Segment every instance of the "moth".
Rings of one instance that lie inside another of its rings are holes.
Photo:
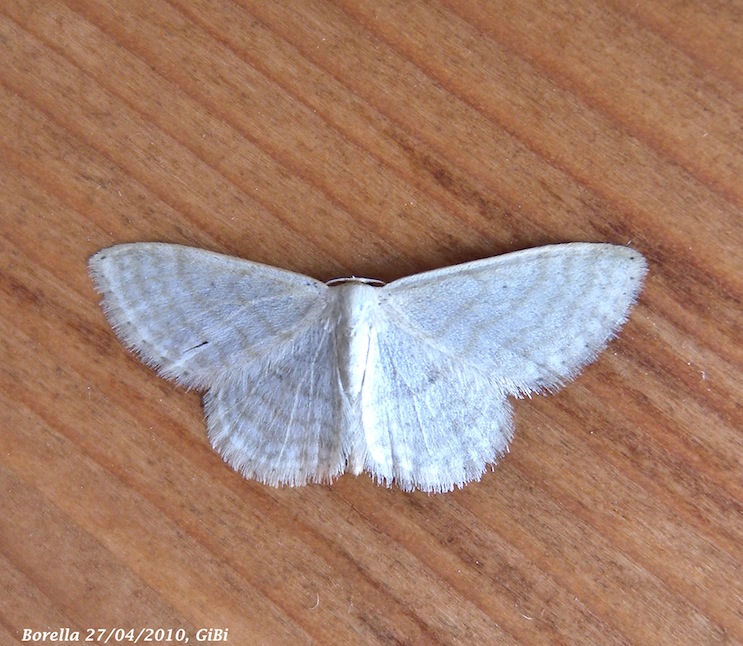
[[[203,392],[209,440],[226,462],[244,476],[273,486],[331,481],[345,472],[368,472],[377,482],[410,491],[446,492],[477,479],[507,451],[513,433],[512,412],[508,397],[557,390],[594,359],[623,324],[640,291],[648,267],[641,254],[627,247],[595,243],[567,243],[530,249],[409,276],[387,284],[365,278],[343,278],[324,283],[301,274],[208,251],[163,243],[138,243],[113,246],[94,254],[88,263],[106,315],[121,341],[164,377]]]

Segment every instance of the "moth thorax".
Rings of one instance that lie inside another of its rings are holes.
[[[352,400],[358,399],[361,395],[365,380],[371,377],[376,356],[376,325],[379,320],[378,311],[378,288],[362,282],[349,281],[334,288],[338,291],[339,325],[338,330],[338,364],[343,388],[347,397]]]

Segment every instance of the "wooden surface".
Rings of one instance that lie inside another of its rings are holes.
[[[184,628],[194,644],[197,628],[225,628],[232,644],[710,644],[743,642],[741,345],[743,262],[743,3],[694,1],[396,2],[389,0],[284,2],[183,0],[24,2],[0,2],[0,149],[1,221],[0,412],[0,643],[19,642],[24,630]],[[120,345],[104,318],[85,268],[88,256],[106,245],[143,239],[188,244],[289,268],[324,280],[350,273],[384,279],[547,243],[592,240],[633,245],[652,266],[639,304],[621,335],[582,376],[558,395],[515,401],[517,433],[510,454],[480,482],[448,495],[405,494],[347,475],[331,486],[273,489],[239,478],[208,446],[199,395],[160,379]]]

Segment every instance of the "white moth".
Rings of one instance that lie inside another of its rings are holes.
[[[507,449],[513,432],[511,407],[506,396],[556,389],[573,378],[607,343],[626,319],[637,297],[647,268],[641,255],[629,248],[605,244],[575,243],[545,246],[414,275],[388,283],[358,278],[337,279],[326,284],[300,274],[207,251],[169,244],[140,243],[118,245],[101,251],[90,258],[90,270],[110,322],[122,341],[160,374],[190,388],[202,389],[211,445],[242,475],[272,485],[330,481],[345,471],[370,473],[377,481],[406,490],[450,491],[480,477]]]

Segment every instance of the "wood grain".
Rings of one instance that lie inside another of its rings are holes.
[[[47,1],[0,4],[0,232],[0,488],[0,643],[20,642],[24,629],[185,628],[193,642],[198,628],[226,628],[235,644],[508,644],[707,644],[743,642],[742,330],[743,326],[743,6],[738,2],[567,2],[324,0],[278,3],[247,0]],[[517,435],[511,453],[481,482],[449,495],[406,494],[346,475],[331,486],[272,489],[239,478],[208,447],[199,396],[160,379],[124,350],[106,324],[85,268],[88,256],[106,245],[145,239],[204,247],[328,279],[349,273],[391,280],[406,274],[547,243],[582,240],[630,244],[648,257],[652,268],[639,305],[618,340],[575,382],[555,396],[515,402]]]

